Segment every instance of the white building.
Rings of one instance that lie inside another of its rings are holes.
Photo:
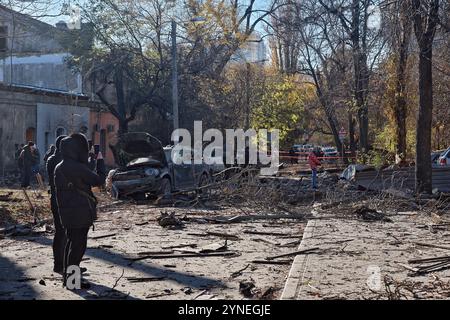
[[[231,59],[231,63],[257,63],[263,65],[267,60],[267,56],[266,45],[262,36],[258,32],[254,32],[240,48],[236,52]]]

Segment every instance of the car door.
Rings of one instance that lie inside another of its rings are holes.
[[[194,165],[186,163],[177,164],[176,159],[173,159],[173,169],[174,185],[176,189],[183,189],[192,187],[194,183]],[[183,152],[191,152],[187,151],[181,150],[173,155],[175,157],[180,157],[182,160],[184,155]]]

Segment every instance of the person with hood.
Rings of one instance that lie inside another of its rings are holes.
[[[91,188],[95,186],[101,186],[105,183],[106,175],[104,161],[101,153],[98,154],[96,165],[96,172],[92,171],[88,166],[89,149],[88,142],[84,135],[80,134],[73,134],[61,140],[61,149],[62,161],[56,166],[54,178],[58,211],[62,225],[66,232],[67,239],[64,251],[63,274],[64,278],[63,283],[66,287],[69,266],[79,266],[87,246],[87,238],[89,229],[97,218],[96,205],[97,207],[97,200],[92,192]],[[86,283],[82,283],[82,288],[87,288],[90,286]]]
[[[46,164],[48,160],[51,156],[55,154],[56,146],[52,144],[44,156],[43,161],[44,159],[44,164]]]
[[[321,162],[320,162],[318,157],[320,152],[318,148],[316,148],[311,152],[309,153],[308,158],[308,162],[312,171],[312,187],[313,189],[317,189],[317,167],[321,165]]]
[[[52,246],[53,248],[54,266],[53,271],[57,273],[63,274],[63,264],[64,250],[66,242],[65,232],[63,227],[61,221],[58,211],[58,207],[56,197],[56,192],[54,180],[54,172],[57,165],[62,161],[61,146],[61,141],[68,136],[59,136],[56,140],[54,153],[47,159],[46,166],[50,188],[51,197],[50,199],[51,205],[51,209],[53,217],[55,229],[55,233]]]
[[[21,187],[25,189],[29,187],[32,173],[32,168],[36,161],[35,155],[33,150],[35,145],[34,142],[30,141],[22,150],[18,159],[18,164],[21,171]]]

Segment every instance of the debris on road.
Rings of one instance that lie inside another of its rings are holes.
[[[157,219],[159,225],[164,228],[175,229],[179,229],[183,227],[183,223],[180,219],[175,216],[175,212],[169,213],[165,212],[161,212],[161,214]]]
[[[317,247],[313,247],[315,248],[311,248],[297,251],[289,253],[279,255],[275,256],[267,257],[266,260],[268,261],[275,260],[275,259],[288,257],[300,255],[309,254],[315,254],[319,253],[321,249]]]
[[[253,280],[248,280],[244,281],[241,281],[239,284],[239,290],[242,295],[247,298],[252,298],[255,294],[255,284]]]
[[[388,222],[392,222],[392,220],[386,217],[384,213],[380,212],[376,211],[378,210],[371,209],[365,206],[362,206],[353,211],[359,219],[369,222],[381,221]]]
[[[247,270],[250,266],[250,264],[247,264],[245,267],[237,271],[232,273],[230,277],[232,278],[236,278],[242,275],[243,271]]]
[[[117,233],[107,233],[107,234],[95,236],[90,236],[89,239],[97,240],[106,238],[113,237],[117,236]]]
[[[165,277],[127,277],[126,280],[132,283],[146,282],[161,281],[165,280],[167,278]]]

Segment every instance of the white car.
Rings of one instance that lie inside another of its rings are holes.
[[[442,153],[438,160],[438,164],[442,166],[450,166],[450,148],[447,149],[447,150]]]

